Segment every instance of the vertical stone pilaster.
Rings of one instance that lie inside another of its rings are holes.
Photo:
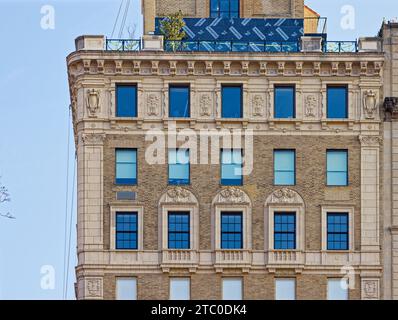
[[[360,136],[361,148],[361,250],[365,252],[362,259],[366,260],[366,252],[380,251],[379,222],[379,191],[380,183],[379,170],[380,162],[379,158],[380,146],[380,136]],[[377,261],[364,261],[373,264]]]
[[[83,133],[78,148],[78,195],[79,199],[78,214],[78,247],[79,251],[84,250],[103,250],[103,143],[105,138],[105,134],[89,134]]]
[[[391,187],[392,195],[391,193],[392,206],[391,229],[391,248],[392,252],[391,256],[392,268],[391,273],[392,271],[392,297],[394,300],[398,299],[398,121],[394,119],[391,123],[391,132],[392,136],[391,145],[391,173],[392,171],[391,180]]]

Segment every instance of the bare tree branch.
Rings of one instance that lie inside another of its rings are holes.
[[[1,182],[0,185],[0,205],[4,203],[12,201],[11,200],[10,195],[8,192],[8,191],[5,186],[1,185]],[[0,211],[0,217],[3,217],[11,219],[15,219],[16,218],[9,213],[10,212],[5,213],[1,213]]]

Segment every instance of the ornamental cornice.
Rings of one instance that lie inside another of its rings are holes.
[[[117,75],[170,76],[178,75],[183,76],[201,76],[210,75],[233,76],[239,75],[256,76],[331,76],[338,77],[356,76],[369,77],[380,76],[384,60],[382,57],[376,55],[372,56],[352,55],[331,56],[325,55],[312,56],[294,55],[271,55],[267,56],[251,55],[250,60],[247,55],[232,54],[227,56],[219,55],[212,55],[209,61],[209,55],[204,56],[199,54],[193,56],[164,54],[155,56],[134,54],[126,55],[114,55],[105,53],[99,60],[96,56],[71,55],[68,62],[70,74],[74,76],[85,74]]]

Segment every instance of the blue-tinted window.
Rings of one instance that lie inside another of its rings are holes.
[[[222,86],[222,118],[242,118],[243,111],[242,104],[242,87],[238,86]]]
[[[349,217],[348,213],[327,213],[327,250],[349,250]]]
[[[239,11],[239,0],[211,0],[210,3],[210,9],[211,17],[214,18],[222,17],[231,18],[237,18],[240,16]]]
[[[189,150],[185,149],[180,149],[178,150],[174,149],[169,151],[169,184],[174,185],[190,184],[190,167]]]
[[[295,150],[274,150],[274,185],[295,185]]]
[[[274,100],[274,118],[278,118],[282,119],[289,118],[295,118],[295,86],[276,86],[274,94],[275,95]]]
[[[190,249],[190,218],[189,213],[183,212],[168,213],[168,249]]]
[[[116,184],[127,184],[129,185],[137,183],[137,149],[116,149]]]
[[[327,186],[348,186],[348,150],[327,150]]]
[[[329,86],[327,89],[327,118],[336,119],[343,119],[348,118],[348,95],[347,91],[348,91],[346,86]]]
[[[242,156],[242,149],[234,150],[230,150],[226,149],[221,151],[221,184],[226,186],[237,185],[242,185],[243,181],[242,172],[243,161]]]
[[[127,213],[126,211],[122,213],[116,213],[116,249],[121,249],[136,250],[138,247],[137,235],[138,225],[138,216],[136,212]]]
[[[116,85],[116,117],[137,117],[137,87],[134,85]]]
[[[292,250],[296,249],[296,213],[274,213],[274,250]]]
[[[170,86],[169,91],[169,117],[190,118],[190,90],[189,86]]]
[[[221,249],[243,249],[243,238],[242,217],[242,213],[221,213]]]

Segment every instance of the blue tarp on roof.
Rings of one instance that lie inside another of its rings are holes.
[[[184,29],[186,33],[186,40],[191,41],[242,41],[246,42],[271,41],[275,42],[298,41],[300,37],[304,35],[304,19],[277,19],[239,18],[184,18],[186,25]],[[161,34],[160,29],[160,22],[165,18],[156,18],[155,34]]]

